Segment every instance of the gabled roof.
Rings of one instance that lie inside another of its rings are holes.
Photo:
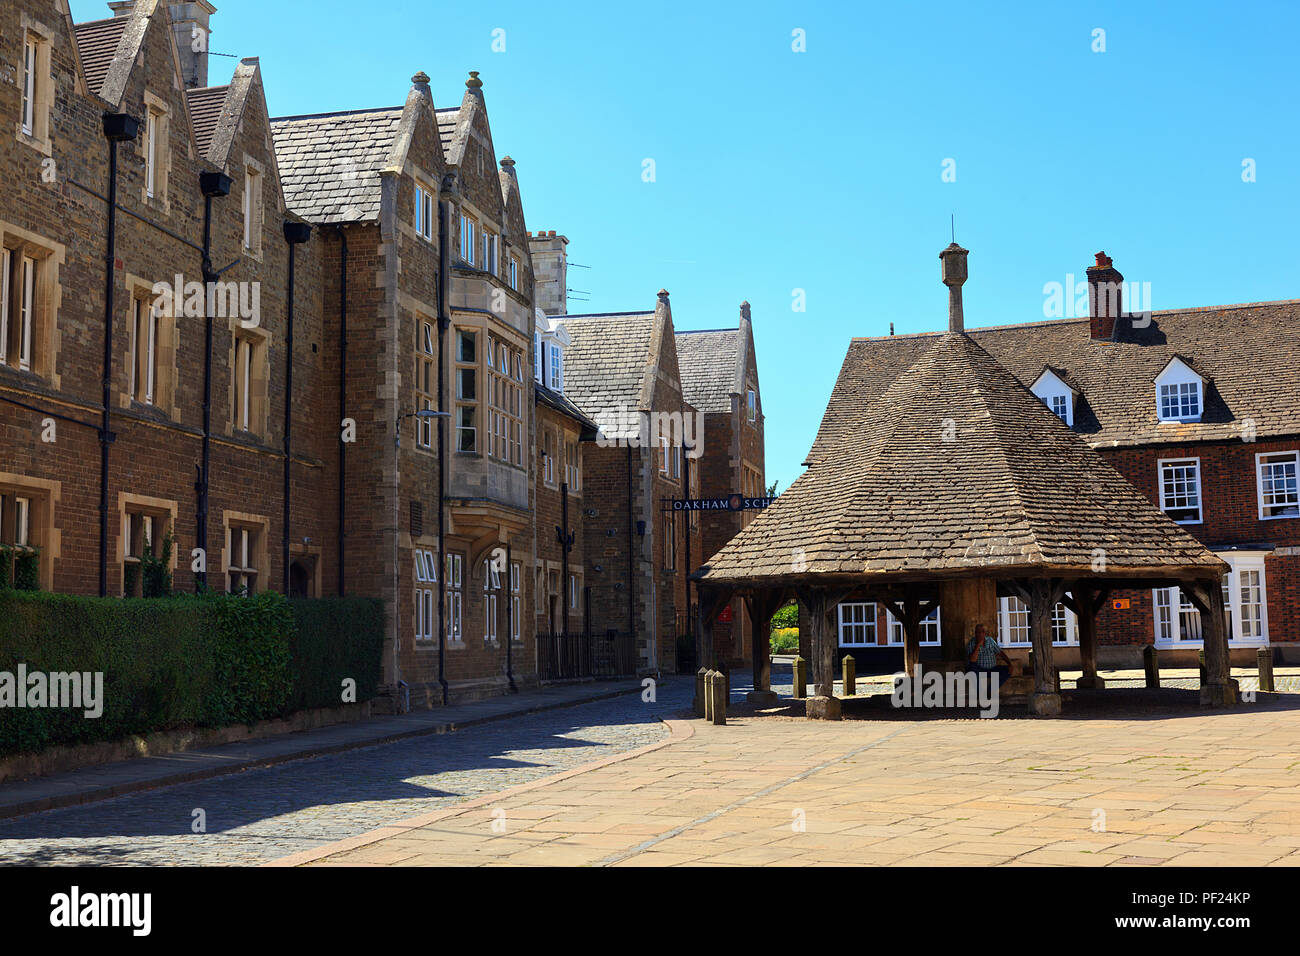
[[[1077,395],[1078,390],[1070,380],[1067,373],[1060,369],[1046,364],[1039,375],[1032,382],[1027,383],[1031,389],[1035,388],[1045,377],[1050,377],[1066,388],[1073,394]]]
[[[1074,428],[1095,448],[1241,438],[1242,420],[1252,418],[1257,438],[1300,434],[1300,413],[1295,397],[1300,393],[1300,299],[1152,313],[1150,326],[1138,329],[1121,319],[1116,341],[1091,341],[1088,319],[1059,320],[971,329],[968,334],[1028,387],[1048,364],[1063,371],[1081,395]],[[852,339],[808,462],[819,460],[824,447],[840,433],[854,406],[871,403],[941,336],[937,333]],[[1214,384],[1206,393],[1201,421],[1174,426],[1158,422],[1153,380],[1176,354],[1197,356],[1197,371]]]
[[[380,172],[387,164],[404,107],[397,107],[276,118],[272,119],[272,131],[287,207],[307,220],[319,223],[337,223],[376,220],[381,206]]]
[[[218,124],[224,110],[230,86],[221,86],[187,90],[185,96],[194,134],[195,144],[200,154],[206,158],[211,149]]]
[[[930,338],[925,352],[870,404],[841,407],[843,421],[815,464],[709,561],[704,581],[724,583],[842,578],[874,583],[975,575],[1005,578],[1039,575],[1096,577],[1094,563],[1101,548],[1107,575],[1136,577],[1211,576],[1222,573],[1224,564],[1152,504],[967,334],[950,333]]]
[[[78,24],[73,27],[77,47],[88,89],[93,94],[100,94],[110,66],[114,60],[128,21],[127,17],[115,17]]]
[[[732,409],[730,396],[741,389],[737,381],[738,351],[741,345],[739,328],[722,330],[677,331],[675,335],[681,385],[684,398],[701,413],[730,413]]]
[[[650,311],[634,313],[614,313],[554,316],[571,335],[572,344],[564,350],[564,394],[595,421],[609,439],[625,439],[639,433],[639,421],[635,413],[641,409],[642,383],[651,359],[649,354],[657,313]]]

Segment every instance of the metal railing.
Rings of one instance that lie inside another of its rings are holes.
[[[625,632],[610,631],[601,633],[539,633],[536,638],[537,643],[539,679],[545,681],[624,677],[635,676],[637,669],[637,657],[635,643],[631,635]]]

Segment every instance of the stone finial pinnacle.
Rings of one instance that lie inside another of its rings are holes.
[[[512,170],[515,165],[515,161],[511,157],[507,155],[500,160],[500,166],[508,170]]]
[[[740,304],[740,314],[742,319],[747,320],[751,320],[751,307],[749,302],[746,300]]]
[[[967,250],[953,242],[940,253],[942,282],[948,286],[950,294],[949,303],[949,332],[964,333],[964,319],[962,299],[962,286],[968,277]]]
[[[422,69],[412,76],[411,81],[413,85],[427,86],[430,82],[430,78]]]
[[[669,292],[665,289],[661,289],[657,294],[659,299],[666,301],[669,297]]]
[[[466,87],[476,92],[482,89],[483,84],[479,77],[478,71],[469,71],[469,77],[466,81]]]

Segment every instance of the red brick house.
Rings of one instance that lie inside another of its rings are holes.
[[[971,329],[969,334],[1156,505],[1231,566],[1223,585],[1233,662],[1251,661],[1258,647],[1273,647],[1283,660],[1300,660],[1300,427],[1293,408],[1300,397],[1300,300],[1128,314],[1122,311],[1122,276],[1102,253],[1088,270],[1090,317]],[[1194,663],[1203,636],[1200,614],[1176,589],[1114,592],[1098,616],[1098,662],[1103,666],[1139,666],[1141,646],[1154,643],[1170,663]],[[834,439],[838,409],[871,401],[936,340],[937,333],[853,339],[808,462],[815,462]],[[838,621],[841,649],[852,651],[866,667],[895,668],[901,660],[902,628],[880,607],[863,604],[841,606]],[[999,615],[1000,641],[1014,648],[1028,645],[1027,611],[1016,598],[1003,597]],[[1053,617],[1054,639],[1065,667],[1077,664],[1077,625],[1069,609],[1059,604]],[[937,612],[927,626],[927,653],[938,648],[941,626]]]
[[[733,329],[707,330],[677,330],[676,341],[684,398],[704,415],[704,438],[701,456],[688,464],[699,473],[700,498],[721,499],[737,494],[750,498],[762,498],[766,493],[763,408],[749,302],[741,304],[738,325]],[[753,623],[749,620],[744,601],[736,597],[713,624],[713,649],[719,660],[741,665],[752,658]],[[754,518],[756,511],[708,510],[690,513],[691,520],[699,525],[702,550],[691,553],[692,570],[719,550]]]

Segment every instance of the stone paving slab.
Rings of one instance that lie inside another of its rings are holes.
[[[0,784],[0,820],[33,812],[77,805],[147,789],[206,779],[216,776],[428,734],[448,733],[467,726],[639,691],[642,685],[636,681],[627,680],[549,686],[513,695],[496,697],[437,709],[331,725],[315,729],[216,746],[85,767],[73,771]]]
[[[730,716],[725,727],[698,721],[670,721],[675,738],[666,746],[487,798],[400,826],[401,865],[537,865],[646,866],[871,864],[875,865],[1294,866],[1300,859],[1300,704],[1279,694],[1259,703],[1223,710],[1163,707],[1147,715],[1038,720],[1026,718],[809,721],[782,709]],[[285,863],[331,866],[380,861],[395,856],[394,835],[385,830],[295,856]]]
[[[694,685],[682,680],[660,680],[654,701],[633,693],[466,726],[453,733],[410,736],[390,742],[125,795],[89,804],[30,814],[0,822],[0,865],[255,865],[380,829],[400,838],[403,820],[462,804],[525,783],[600,763],[613,757],[662,743],[670,734],[662,718],[683,712],[689,705]],[[540,823],[564,808],[533,804],[531,818]],[[596,801],[571,812],[574,819],[589,819],[602,812]],[[518,836],[523,848],[551,839],[543,834]],[[392,845],[392,862],[402,866],[404,839]],[[203,831],[194,833],[195,812],[202,810]]]

